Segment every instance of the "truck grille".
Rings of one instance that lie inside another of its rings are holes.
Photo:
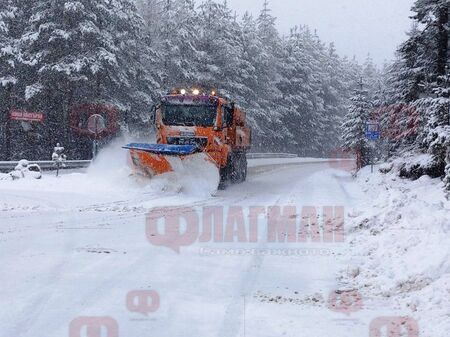
[[[199,148],[202,149],[206,148],[206,147],[208,143],[208,138],[204,137],[170,137],[167,139],[169,145],[195,145]]]

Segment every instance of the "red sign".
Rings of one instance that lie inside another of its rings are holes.
[[[105,136],[116,134],[119,129],[119,113],[114,106],[102,104],[81,104],[79,105],[73,106],[70,115],[70,124],[71,128],[76,134],[96,139],[101,139],[107,137]]]
[[[28,112],[23,110],[11,110],[10,115],[10,119],[12,120],[27,121],[42,122],[44,119],[44,115],[41,113],[32,112]]]

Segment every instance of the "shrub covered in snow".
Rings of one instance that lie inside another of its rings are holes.
[[[10,172],[7,176],[3,176],[3,179],[9,179],[16,180],[24,178],[30,178],[41,179],[42,177],[41,168],[36,164],[30,164],[28,160],[20,160],[14,170],[14,171]]]
[[[59,144],[61,143],[58,143],[54,149],[52,156],[52,159],[56,168],[57,168],[57,174],[56,172],[57,177],[59,174],[59,170],[64,167],[65,167],[65,163],[67,159],[67,156],[63,153],[65,150],[66,149]]]

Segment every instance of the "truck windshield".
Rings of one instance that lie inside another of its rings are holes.
[[[212,105],[180,105],[176,104],[174,105],[164,105],[162,109],[162,117],[164,125],[175,126],[188,126],[211,127],[215,125],[216,115],[216,107]]]

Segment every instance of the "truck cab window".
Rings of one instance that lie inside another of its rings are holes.
[[[223,106],[222,108],[223,114],[224,127],[231,127],[233,123],[233,110],[231,107],[227,106]]]

